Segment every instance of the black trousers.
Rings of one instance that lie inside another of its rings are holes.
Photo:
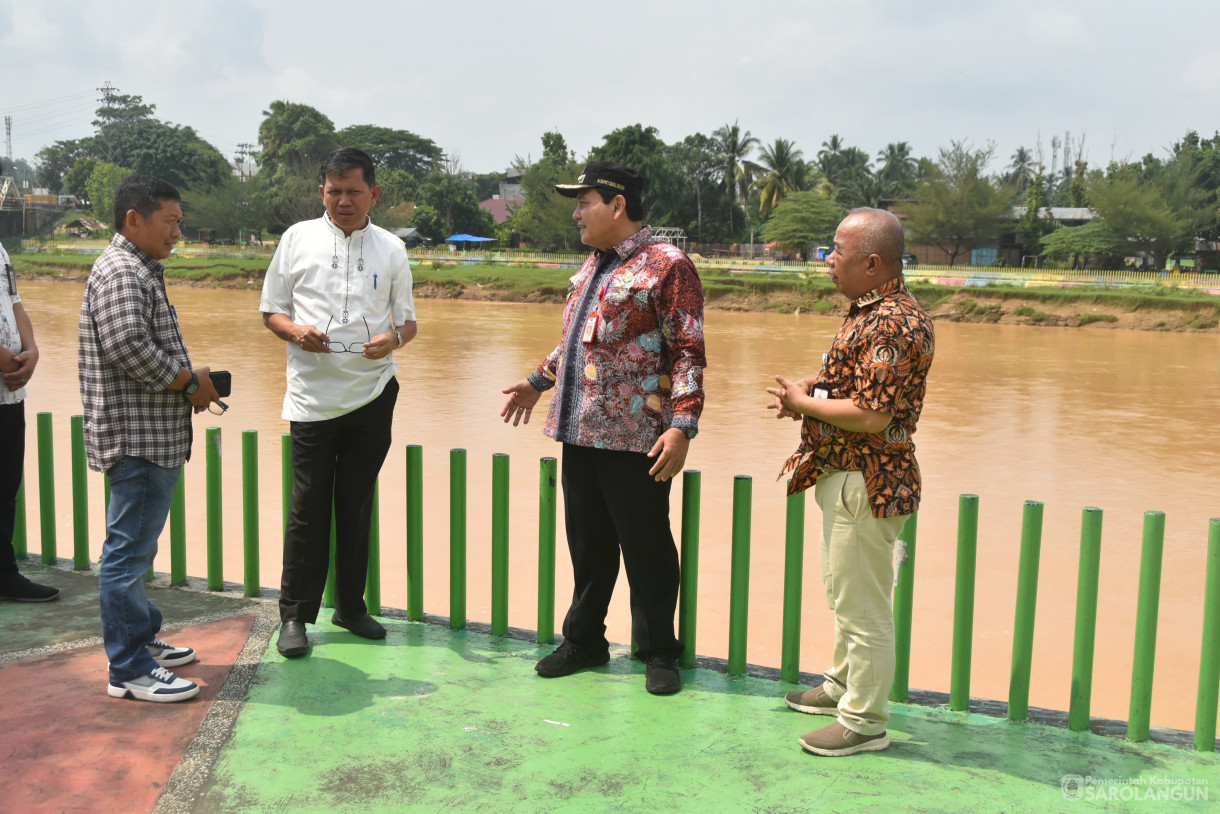
[[[367,575],[373,494],[376,480],[390,446],[393,411],[399,389],[396,379],[391,379],[378,397],[363,407],[337,418],[313,422],[290,422],[294,481],[284,541],[280,607],[281,621],[316,622],[328,573],[333,499],[336,532],[335,571],[335,602],[340,615],[352,620],[368,612],[363,598]]]
[[[26,426],[24,416],[24,401],[9,405],[0,405],[0,575],[10,575],[17,572],[17,563],[12,542],[16,515],[16,498],[21,482],[23,471]]]
[[[566,529],[575,583],[572,602],[563,624],[563,637],[582,647],[607,648],[605,619],[622,558],[630,587],[633,632],[639,658],[646,660],[651,656],[678,657],[683,649],[673,630],[680,580],[680,567],[669,519],[670,481],[657,482],[647,472],[655,462],[642,453],[606,450],[563,444],[562,483],[565,503]]]

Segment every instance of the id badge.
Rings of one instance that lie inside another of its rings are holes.
[[[595,342],[596,337],[596,332],[599,320],[599,314],[596,311],[587,318],[583,329],[581,338],[582,342],[587,344]]]

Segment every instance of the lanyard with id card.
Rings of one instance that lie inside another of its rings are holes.
[[[596,334],[600,319],[600,312],[599,314],[600,303],[604,297],[609,285],[610,278],[607,278],[599,293],[597,303],[585,322],[581,337],[581,341],[586,344],[590,344],[596,341]]]

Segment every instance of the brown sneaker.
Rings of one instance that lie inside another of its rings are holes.
[[[838,712],[837,702],[830,698],[822,685],[812,690],[799,690],[790,692],[785,695],[785,703],[791,708],[802,713],[837,716]]]
[[[886,731],[873,736],[857,734],[836,721],[828,726],[805,735],[798,739],[801,747],[812,753],[825,756],[844,756],[867,751],[880,751],[889,747],[890,740]]]

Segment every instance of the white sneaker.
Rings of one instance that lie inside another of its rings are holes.
[[[175,647],[157,638],[145,647],[158,665],[162,667],[175,667],[189,663],[196,658],[196,652],[190,647]]]
[[[108,686],[108,693],[111,697],[136,699],[157,702],[175,702],[189,699],[197,695],[201,687],[190,681],[177,677],[171,672],[161,667],[157,667],[150,673],[130,681],[116,682],[112,680]]]

